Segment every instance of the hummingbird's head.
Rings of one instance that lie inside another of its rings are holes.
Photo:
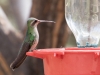
[[[39,20],[35,18],[32,17],[28,19],[27,24],[31,26],[36,26],[41,22],[47,22],[56,23],[53,21],[41,20]]]
[[[41,22],[37,19],[35,18],[29,18],[27,22],[27,24],[31,26],[35,26],[39,24],[37,23]]]

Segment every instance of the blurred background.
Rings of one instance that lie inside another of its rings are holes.
[[[43,68],[43,64],[41,59],[39,59],[31,57],[27,57],[27,58],[23,64],[18,68],[14,71],[11,70],[9,66],[16,57],[18,53],[20,47],[24,37],[27,27],[26,23],[28,18],[30,17],[34,17],[39,19],[50,20],[57,22],[55,24],[49,23],[42,23],[38,25],[39,34],[40,36],[39,43],[37,47],[37,49],[50,48],[55,48],[76,46],[75,40],[73,35],[66,23],[65,19],[64,8],[65,10],[64,0],[0,0],[0,75],[44,75]]]

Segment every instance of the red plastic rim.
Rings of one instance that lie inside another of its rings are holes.
[[[94,48],[81,48],[73,47],[71,48],[53,48],[43,49],[33,50],[33,52],[27,52],[26,55],[31,56],[42,58],[46,55],[52,55],[50,54],[56,55],[54,54],[64,55],[66,53],[94,53],[98,55],[99,55],[100,51],[100,47]]]
[[[96,48],[81,48],[73,47],[71,48],[55,48],[43,49],[33,50],[33,52],[27,52],[26,55],[38,58],[43,59],[44,67],[44,71],[45,75],[100,75],[100,59],[99,55],[100,51],[100,47]]]

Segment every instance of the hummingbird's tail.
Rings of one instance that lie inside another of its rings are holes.
[[[27,56],[26,55],[22,58],[24,59],[18,60],[16,57],[15,61],[12,62],[10,66],[10,67],[13,71],[21,65]]]
[[[23,62],[27,56],[26,57],[26,52],[28,52],[30,48],[30,44],[28,43],[26,43],[24,42],[18,54],[16,59],[11,63],[10,67],[14,72],[14,69],[18,68]]]

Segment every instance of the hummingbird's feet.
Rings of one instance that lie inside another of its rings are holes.
[[[59,47],[62,48],[63,48],[63,46]]]
[[[34,51],[30,49],[30,52],[32,52]],[[38,49],[33,49],[36,50]]]
[[[30,52],[33,52],[33,50],[30,50]]]

